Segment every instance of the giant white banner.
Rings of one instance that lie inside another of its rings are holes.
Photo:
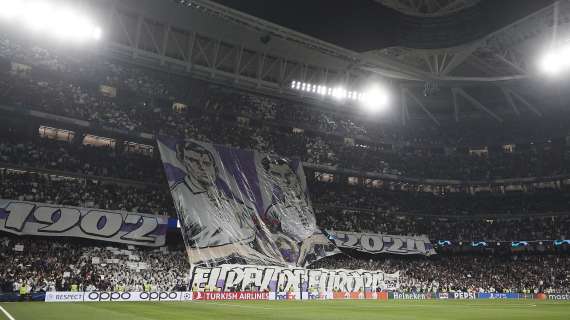
[[[347,292],[358,292],[384,290],[397,290],[399,286],[399,272],[391,274],[380,271],[354,270],[337,270],[290,268],[263,266],[231,265],[223,265],[216,267],[194,267],[192,271],[191,287],[195,290],[205,290],[226,292],[237,291],[252,291],[283,292],[300,291],[305,292],[309,291],[330,292],[336,291]]]
[[[18,235],[36,235],[43,236],[76,237],[113,242],[145,246],[164,246],[168,220],[166,216],[95,209],[72,207],[23,201],[7,200],[0,200],[0,230]]]
[[[316,260],[339,252],[335,245],[327,239],[318,227],[308,193],[302,165],[299,160],[286,159],[249,150],[243,150],[189,140],[180,140],[162,137],[157,140],[171,192],[178,215],[190,262],[194,265],[248,264],[257,265],[306,266]]]
[[[416,254],[430,256],[428,255],[437,254],[427,236],[405,236],[381,234],[376,234],[352,232],[343,231],[327,230],[330,239],[332,239],[338,247],[353,249],[363,252],[376,254],[377,253],[384,253],[409,255]]]

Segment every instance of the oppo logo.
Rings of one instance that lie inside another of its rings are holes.
[[[142,300],[177,300],[178,298],[178,293],[174,292],[144,292],[140,293],[139,298]]]
[[[109,301],[126,300],[130,300],[131,298],[131,293],[127,292],[119,293],[121,292],[90,292],[87,297],[90,301]]]

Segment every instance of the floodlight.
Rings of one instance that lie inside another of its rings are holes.
[[[368,111],[372,112],[376,112],[383,111],[387,107],[389,100],[389,96],[387,91],[383,88],[377,85],[371,87],[362,94],[362,98],[360,99],[362,104]]]
[[[25,7],[24,16],[24,24],[26,25],[35,31],[39,31],[49,26],[53,8],[51,5],[43,1],[29,2]]]
[[[93,25],[87,18],[83,17],[75,17],[74,21],[73,19],[73,23],[75,26],[74,31],[72,34],[75,40],[82,41],[92,37],[94,30],[95,27]]]
[[[98,40],[100,40],[102,37],[102,33],[103,35],[102,29],[99,27],[94,27],[92,31],[92,35],[93,39]]]
[[[344,100],[347,96],[347,90],[341,87],[336,87],[338,88],[333,89],[332,93],[333,97],[340,100]]]
[[[77,14],[73,10],[69,8],[60,8],[54,15],[53,31],[56,36],[65,39],[72,38],[76,35],[74,23],[76,19]]]
[[[555,53],[549,53],[543,57],[540,63],[540,67],[543,72],[550,74],[555,74],[562,70],[561,69],[563,64],[564,63],[562,58],[559,54]]]
[[[33,0],[29,1],[15,0],[0,0],[0,19],[9,20],[13,18],[18,18],[22,25],[36,31],[65,40],[82,42],[88,40],[97,40],[101,39],[103,33],[101,28],[93,23],[91,19],[70,7],[62,6],[55,2],[52,3],[45,0]]]
[[[564,45],[552,50],[544,55],[539,62],[539,66],[541,70],[545,73],[553,75],[557,74],[570,68],[570,59],[567,58],[570,57],[570,45]]]
[[[0,18],[9,19],[21,14],[24,10],[24,8],[23,4],[21,0],[0,0]]]

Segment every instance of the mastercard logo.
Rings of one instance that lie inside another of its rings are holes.
[[[543,293],[538,293],[540,294],[536,294],[535,299],[540,300],[547,300],[547,295]]]

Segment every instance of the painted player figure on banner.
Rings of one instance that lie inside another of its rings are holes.
[[[320,251],[324,257],[326,251],[334,250],[335,246],[322,234],[316,224],[316,219],[311,205],[300,178],[291,166],[291,162],[285,159],[268,156],[262,159],[262,163],[266,176],[266,180],[270,182],[272,186],[266,186],[265,190],[271,190],[271,201],[264,214],[265,223],[269,226],[274,241],[277,245],[283,258],[287,263],[303,267],[309,260],[313,261],[317,257],[309,257],[308,254],[317,255]]]
[[[245,203],[244,199],[234,195],[226,182],[220,178],[220,172],[213,152],[201,145],[191,141],[186,141],[177,145],[176,150],[176,156],[178,160],[184,167],[186,175],[183,181],[175,184],[170,188],[179,196],[174,201],[182,223],[185,240],[191,244],[188,253],[192,264],[226,263],[228,258],[235,256],[251,258],[250,263],[261,261],[267,262],[268,257],[263,255],[258,251],[264,251],[257,248],[255,220],[256,216],[255,209]]]

